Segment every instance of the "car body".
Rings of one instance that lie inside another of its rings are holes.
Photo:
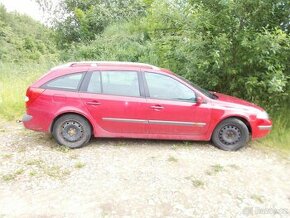
[[[223,94],[206,91],[165,69],[146,64],[125,62],[74,62],[53,68],[28,88],[26,95],[26,113],[23,118],[24,126],[29,129],[39,131],[53,133],[56,121],[61,117],[67,115],[75,115],[87,121],[93,137],[132,138],[210,141],[216,129],[222,122],[231,119],[235,122],[241,122],[219,132],[217,136],[224,140],[231,133],[240,137],[242,131],[236,131],[236,126],[243,125],[239,130],[246,126],[248,136],[243,141],[243,145],[219,147],[226,150],[236,150],[245,145],[249,137],[253,139],[264,137],[271,131],[272,123],[265,111],[255,104]],[[74,126],[62,126],[67,132],[61,133],[60,137],[67,135],[70,129],[74,134]],[[66,146],[73,147],[74,139]],[[67,142],[57,140],[61,145]],[[75,147],[81,147],[84,143]],[[232,144],[231,139],[228,143]]]

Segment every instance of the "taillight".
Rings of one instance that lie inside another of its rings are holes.
[[[29,87],[27,90],[25,99],[26,105],[27,106],[28,106],[34,101],[43,93],[44,89],[38,88]]]

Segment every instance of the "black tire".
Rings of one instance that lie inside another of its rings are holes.
[[[70,148],[79,148],[85,145],[90,141],[92,129],[89,123],[86,119],[81,116],[74,114],[68,114],[60,117],[56,120],[53,126],[53,129],[52,134],[57,142],[58,144],[63,145]]]
[[[223,121],[216,127],[212,136],[212,141],[216,147],[217,147],[223,150],[230,151],[235,151],[245,146],[249,140],[249,131],[245,123],[238,119],[234,118],[230,118]]]

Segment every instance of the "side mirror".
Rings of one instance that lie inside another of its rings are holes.
[[[199,96],[197,96],[196,99],[196,105],[199,105],[203,103],[203,98]]]

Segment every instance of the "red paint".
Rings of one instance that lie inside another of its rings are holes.
[[[84,64],[75,64],[54,68],[29,87],[26,96],[30,99],[26,103],[27,113],[33,117],[31,120],[24,122],[25,127],[29,129],[46,132],[50,132],[55,118],[65,113],[76,113],[86,117],[92,126],[95,137],[116,137],[139,138],[191,140],[210,140],[212,133],[217,125],[223,120],[230,117],[236,117],[241,119],[248,124],[254,139],[266,136],[271,131],[268,129],[260,129],[259,126],[271,127],[272,123],[269,119],[258,119],[257,114],[263,111],[263,109],[249,102],[233,97],[217,93],[218,99],[211,99],[193,87],[177,77],[169,70],[154,68],[140,64],[123,64],[109,63],[97,64],[97,66],[86,63]],[[80,91],[75,92],[71,91],[46,89],[40,88],[47,82],[60,76],[78,72],[103,71],[107,71],[121,70],[143,72],[152,72],[166,75],[178,81],[193,90],[199,99],[199,102],[187,102],[167,100],[161,100],[143,97],[130,97],[88,93]],[[117,118],[123,120],[121,121],[104,120],[104,118]],[[174,122],[172,126],[170,122]]]

